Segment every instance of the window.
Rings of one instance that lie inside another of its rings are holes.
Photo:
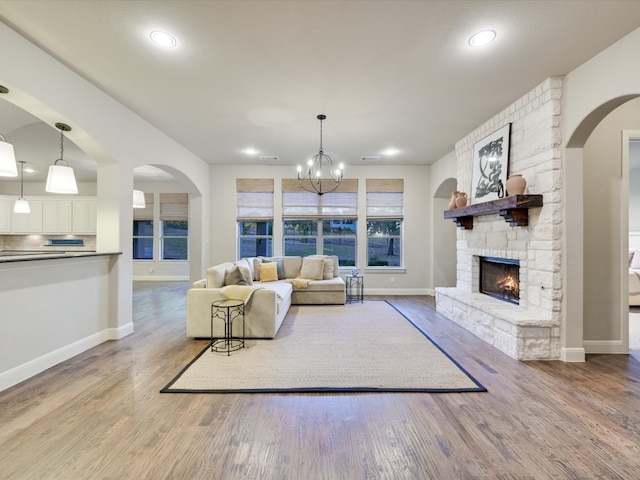
[[[154,252],[154,230],[153,213],[154,197],[153,193],[145,193],[145,208],[133,209],[133,260],[153,260]]]
[[[188,260],[188,221],[184,220],[164,220],[161,222],[162,230],[161,236],[162,242],[162,260]]]
[[[367,267],[373,267],[398,268],[403,266],[403,179],[367,179]]]
[[[274,179],[236,179],[236,186],[238,257],[239,258],[261,256],[272,256],[273,248],[273,205]]]
[[[253,221],[238,221],[239,254],[239,258],[261,256],[272,256],[273,221]]]
[[[339,256],[339,266],[356,266],[357,227],[357,180],[345,179],[336,191],[322,195],[306,191],[300,187],[296,179],[283,179],[283,255],[304,256],[318,254]]]
[[[134,220],[133,225],[133,260],[153,260],[153,220]]]
[[[160,238],[161,260],[188,260],[188,194],[178,193],[160,193]]]

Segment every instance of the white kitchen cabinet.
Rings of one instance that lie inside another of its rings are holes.
[[[73,225],[73,204],[72,200],[63,200],[54,199],[50,200],[43,200],[43,208],[42,229],[43,233],[71,233]]]
[[[43,228],[43,209],[41,200],[32,200],[28,200],[30,209],[30,213],[12,213],[11,231],[18,234],[31,233],[41,233]],[[16,202],[12,202],[13,205]]]
[[[80,199],[73,201],[73,233],[84,234],[95,234],[96,230],[96,199]]]
[[[7,198],[2,198],[0,201],[0,233],[10,233],[11,231],[12,207],[13,203],[11,199]]]

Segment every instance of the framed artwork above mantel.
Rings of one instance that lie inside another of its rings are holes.
[[[475,143],[473,152],[471,204],[475,204],[507,197],[506,185],[509,163],[510,139],[511,122],[481,140]]]

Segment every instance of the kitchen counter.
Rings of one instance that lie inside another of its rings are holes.
[[[119,255],[123,252],[106,252],[84,251],[36,251],[4,250],[0,250],[0,263],[29,261],[62,258],[71,258],[110,255]]]

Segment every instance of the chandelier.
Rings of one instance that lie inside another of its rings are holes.
[[[320,122],[320,145],[319,152],[308,161],[306,170],[303,174],[302,166],[298,166],[298,183],[304,190],[321,195],[335,191],[342,182],[344,164],[339,164],[337,168],[334,168],[333,161],[329,155],[325,154],[323,150],[322,123],[327,117],[321,114],[316,117]]]

